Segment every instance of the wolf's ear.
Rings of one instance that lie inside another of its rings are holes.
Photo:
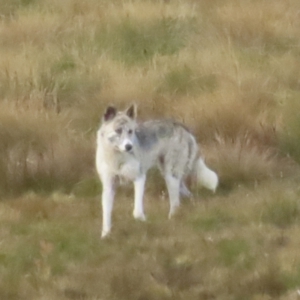
[[[132,104],[125,112],[127,116],[131,118],[131,119],[135,119],[137,114],[137,108],[136,104]]]
[[[116,108],[112,106],[111,106],[107,107],[107,108],[103,116],[103,121],[106,121],[104,122],[111,120],[116,116],[117,112]]]

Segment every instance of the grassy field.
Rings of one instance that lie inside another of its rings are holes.
[[[85,300],[151,300],[158,299],[241,300],[300,299],[300,165],[300,51],[300,2],[296,0],[226,0],[199,1],[193,0],[65,0],[0,0],[0,299]],[[114,212],[114,225],[111,238],[100,240],[101,210],[100,199],[101,187],[94,169],[95,135],[104,109],[109,103],[125,109],[132,101],[139,105],[139,119],[173,117],[186,124],[196,135],[208,164],[220,175],[220,187],[214,195],[195,187],[193,200],[183,199],[179,214],[172,220],[167,220],[168,204],[165,186],[157,172],[152,172],[147,183],[145,199],[147,222],[138,222],[132,219],[132,187],[124,187],[118,192]]]

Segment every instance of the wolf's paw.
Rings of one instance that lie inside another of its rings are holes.
[[[142,221],[146,221],[146,218],[144,214],[143,213],[139,213],[133,212],[133,215],[136,220]]]
[[[171,219],[177,215],[179,210],[179,206],[174,206],[176,207],[171,208],[168,215],[168,218]]]
[[[101,234],[101,239],[104,239],[108,237],[110,233],[111,232],[107,230],[103,230]]]

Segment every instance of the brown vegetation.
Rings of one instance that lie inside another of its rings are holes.
[[[299,203],[300,121],[298,114],[300,90],[300,5],[298,0],[283,1],[275,0],[184,1],[52,0],[0,0],[0,196],[0,299],[196,299],[296,299],[300,283],[299,237],[300,215]],[[144,225],[131,219],[132,190],[123,188],[118,195],[114,217],[117,224],[110,239],[100,242],[100,187],[94,169],[95,134],[105,106],[112,103],[123,108],[132,102],[139,104],[139,118],[172,117],[184,122],[197,136],[209,165],[220,174],[220,188],[215,196],[196,190],[194,201],[183,201],[181,213],[173,221],[167,221],[167,203],[163,186],[156,173],[151,173],[146,192],[146,203],[149,219]]]

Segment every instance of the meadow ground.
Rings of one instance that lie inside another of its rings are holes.
[[[300,187],[300,120],[298,113],[300,106],[300,2],[296,0],[230,0],[226,1],[100,0],[0,0],[0,299],[77,299],[94,300],[125,299],[140,300],[163,299],[211,299],[228,300],[253,299],[258,300],[281,299],[300,299]],[[100,240],[101,210],[100,199],[101,187],[94,169],[95,135],[105,106],[112,104],[124,108],[134,101],[139,105],[139,119],[173,117],[189,126],[200,142],[208,164],[220,175],[220,187],[214,195],[194,186],[194,199],[183,199],[179,214],[172,220],[167,219],[168,203],[164,185],[158,173],[152,172],[147,183],[145,199],[148,220],[143,224],[132,219],[132,187],[123,187],[118,191],[114,213],[114,225],[111,238]]]

